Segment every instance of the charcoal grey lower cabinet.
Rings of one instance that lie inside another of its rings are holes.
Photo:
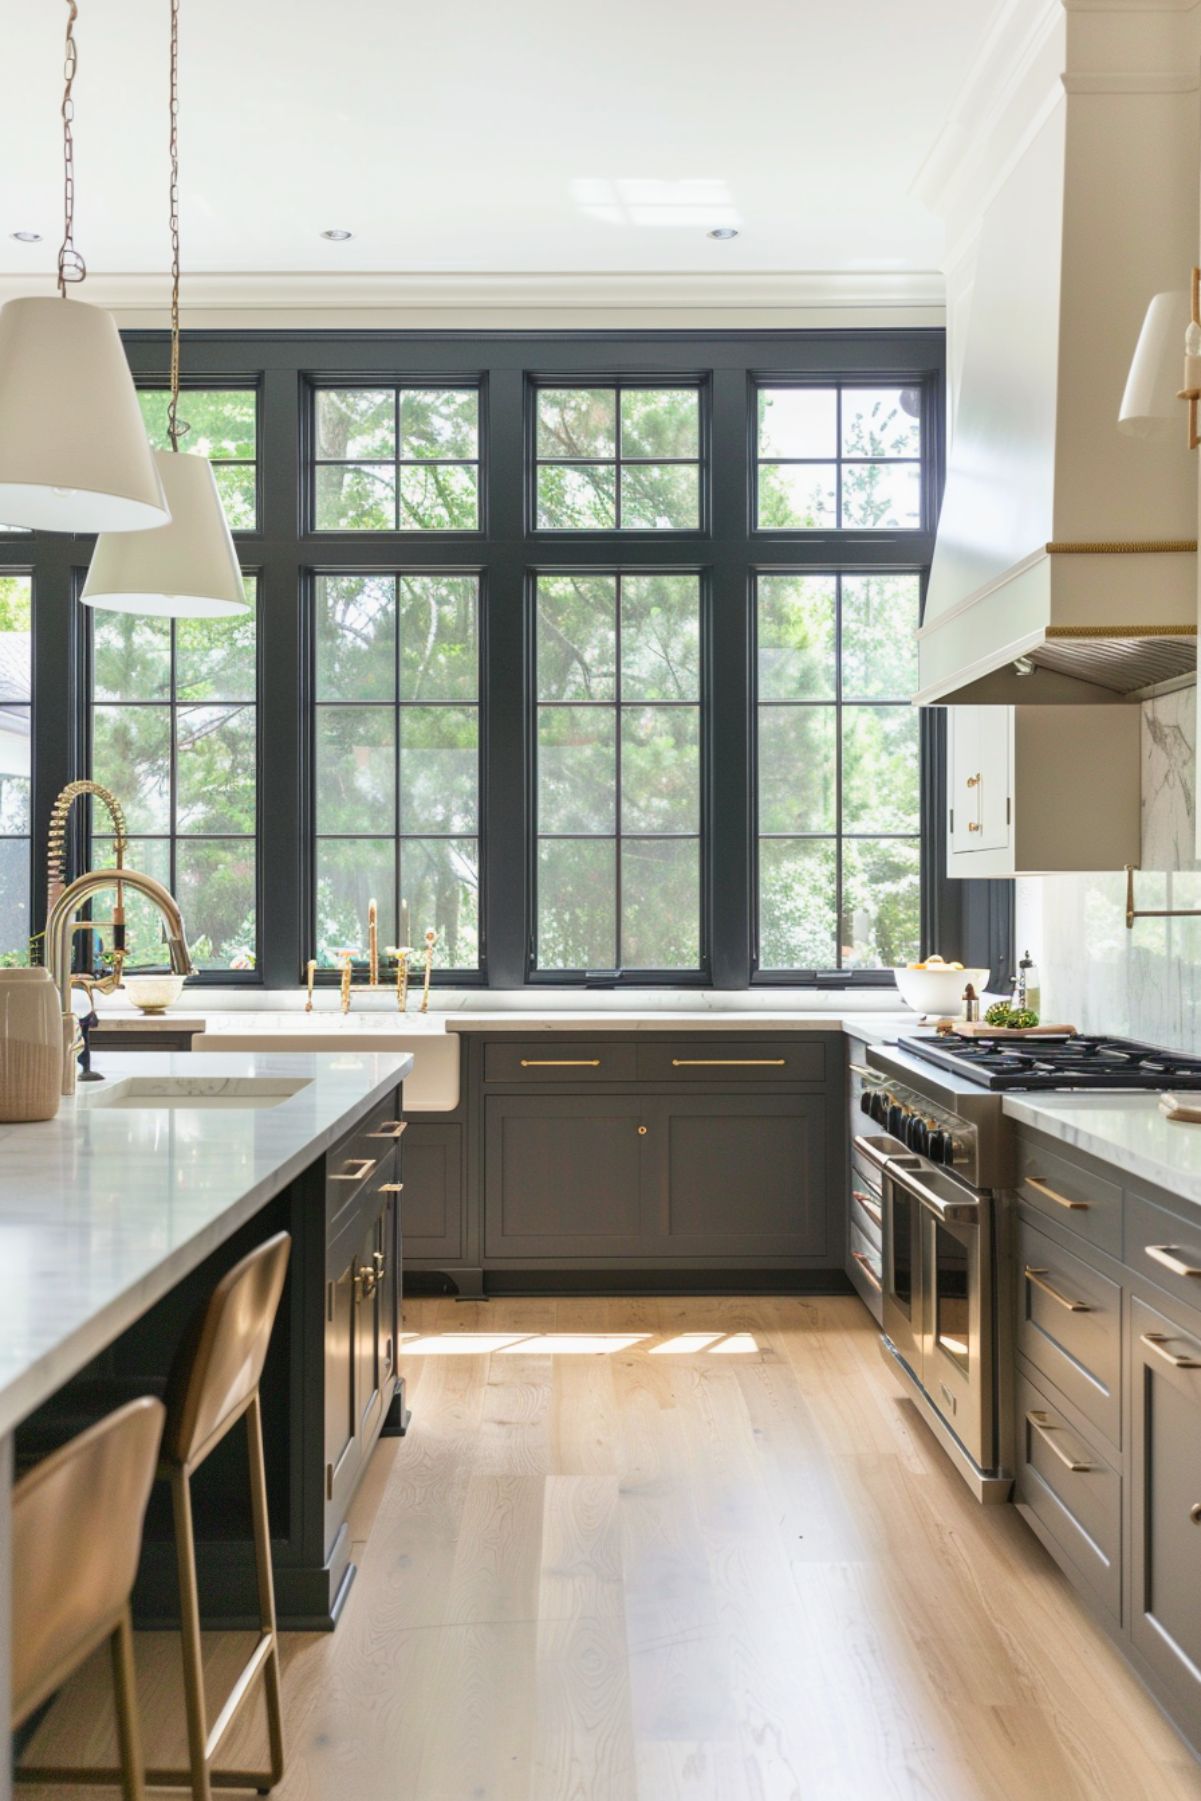
[[[409,1120],[404,1145],[405,1178],[404,1215],[407,1262],[458,1262],[464,1256],[463,1205],[464,1126],[459,1120],[443,1121],[433,1117]]]
[[[826,1142],[828,1114],[824,1095],[666,1094],[487,1095],[484,1104],[484,1251],[488,1259],[612,1259],[643,1265],[664,1260],[837,1258],[830,1242]]]

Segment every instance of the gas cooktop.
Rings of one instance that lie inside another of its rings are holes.
[[[897,1047],[992,1090],[1142,1090],[1201,1089],[1201,1059],[1121,1039],[1085,1036],[1021,1040],[967,1037],[952,1033],[900,1038]]]

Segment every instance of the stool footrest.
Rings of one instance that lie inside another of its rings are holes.
[[[122,1772],[113,1766],[17,1765],[13,1775],[17,1783],[53,1787],[73,1785],[119,1787]],[[213,1787],[266,1792],[279,1782],[270,1772],[235,1769],[225,1770],[209,1769],[208,1780]],[[144,1780],[149,1787],[175,1788],[191,1792],[193,1785],[192,1773],[189,1769],[147,1767]]]
[[[207,1736],[205,1750],[206,1758],[211,1759],[228,1731],[255,1681],[260,1677],[275,1646],[274,1633],[264,1631],[250,1658],[239,1675]]]

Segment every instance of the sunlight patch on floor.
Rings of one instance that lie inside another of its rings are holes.
[[[758,1354],[759,1346],[751,1333],[685,1333],[676,1335],[657,1345],[649,1343],[655,1333],[522,1333],[496,1334],[454,1331],[437,1334],[401,1334],[399,1349],[404,1356],[517,1354],[522,1355],[605,1355],[639,1346],[656,1355],[721,1354]]]

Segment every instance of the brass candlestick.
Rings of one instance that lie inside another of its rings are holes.
[[[423,1015],[428,1012],[433,961],[433,952],[437,937],[436,931],[431,927],[425,934],[423,997],[419,1013]]]

